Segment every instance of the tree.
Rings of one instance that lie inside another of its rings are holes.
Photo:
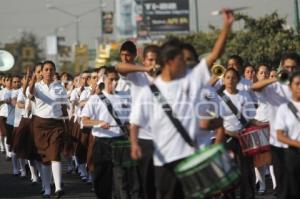
[[[286,19],[281,17],[275,12],[272,14],[256,19],[249,16],[240,14],[236,16],[236,20],[243,20],[244,24],[243,29],[234,31],[230,34],[224,55],[222,58],[223,61],[227,59],[230,55],[237,54],[241,56],[247,62],[256,66],[259,64],[264,63],[274,67],[278,66],[280,62],[280,59],[284,53],[291,51],[300,51],[300,41],[299,36],[292,28],[287,28]],[[212,48],[220,30],[210,25],[210,32],[201,32],[186,36],[181,37],[182,40],[193,44],[199,54],[209,52]]]
[[[42,60],[43,60],[43,51],[40,47],[40,42],[38,38],[34,33],[28,32],[23,32],[21,37],[18,41],[17,39],[13,44],[7,44],[6,46],[6,50],[10,51],[14,56],[15,60],[15,66],[8,72],[20,74],[25,71],[25,67],[28,66],[33,67],[34,64]]]

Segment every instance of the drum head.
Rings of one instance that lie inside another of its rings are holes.
[[[203,149],[201,149],[198,151],[193,155],[185,160],[176,167],[175,170],[177,173],[181,173],[187,171],[188,171],[194,168],[198,165],[198,166],[204,163],[209,159],[213,157],[218,154],[219,154],[220,151],[224,151],[224,149],[223,145],[217,144],[213,145],[211,145]]]

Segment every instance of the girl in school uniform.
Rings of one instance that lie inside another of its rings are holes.
[[[289,85],[292,95],[290,101],[281,105],[278,110],[276,114],[276,119],[275,128],[277,133],[277,137],[279,141],[283,143],[288,145],[288,147],[284,154],[285,158],[285,167],[286,169],[285,174],[287,175],[288,183],[283,185],[289,189],[288,194],[288,198],[292,199],[296,199],[300,198],[300,192],[299,188],[300,182],[300,174],[299,170],[300,166],[300,113],[300,72],[296,72],[291,76]]]
[[[240,198],[245,199],[255,199],[254,182],[254,174],[253,159],[250,157],[243,156],[240,144],[238,140],[238,135],[245,126],[241,122],[239,114],[235,115],[229,107],[221,97],[220,97],[219,102],[220,110],[220,116],[223,120],[223,126],[225,130],[225,147],[234,152],[239,166],[241,171],[240,190]],[[239,113],[243,115],[247,123],[251,123],[255,115],[256,111],[253,100],[247,91],[240,91],[236,88],[240,78],[239,73],[235,69],[231,68],[225,72],[223,82],[224,80],[224,90],[217,91],[220,96],[223,91],[225,97],[231,100],[236,107]],[[234,193],[231,195],[226,197],[235,198]]]
[[[44,181],[44,192],[43,197],[49,198],[51,193],[50,182],[50,165],[51,165],[57,198],[60,198],[64,193],[61,186],[62,177],[61,164],[61,153],[63,150],[64,144],[64,140],[66,136],[66,125],[65,121],[68,117],[66,103],[67,105],[67,94],[65,88],[59,83],[61,82],[54,81],[55,65],[52,61],[45,61],[42,65],[42,74],[43,78],[41,82],[36,82],[36,77],[33,75],[33,80],[29,87],[29,98],[35,102],[35,107],[33,121],[33,131],[35,144],[43,162],[42,169]]]

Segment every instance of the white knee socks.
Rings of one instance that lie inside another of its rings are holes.
[[[55,185],[55,192],[60,191],[58,190],[62,190],[61,186],[62,178],[62,171],[61,162],[53,161],[51,162],[53,177]]]
[[[37,182],[37,173],[36,168],[33,163],[32,165],[30,161],[28,161],[29,169],[30,169],[31,177],[32,182]]]

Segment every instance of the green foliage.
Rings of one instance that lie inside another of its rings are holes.
[[[42,54],[44,53],[40,47],[40,43],[41,43],[38,38],[34,33],[28,32],[23,32],[21,37],[19,40],[15,41],[16,45],[16,48],[14,54],[16,63],[14,68],[12,69],[14,73],[24,72],[25,70],[25,66],[29,66],[33,67],[34,64],[44,59],[43,58]],[[33,54],[32,58],[25,58],[24,55],[24,48],[28,47],[33,49]]]
[[[230,55],[237,54],[243,57],[246,63],[247,62],[257,66],[258,64],[263,63],[269,64],[271,66],[275,67],[279,65],[281,56],[287,52],[300,50],[300,41],[299,37],[293,29],[286,29],[286,18],[282,18],[278,16],[277,12],[272,13],[272,14],[256,19],[249,16],[240,14],[236,16],[236,21],[242,20],[244,24],[242,29],[233,31],[230,35],[222,61],[226,60]],[[201,32],[186,36],[181,37],[181,39],[194,45],[197,51],[200,55],[210,51],[213,47],[215,41],[220,30],[210,25],[210,31],[206,32]]]

